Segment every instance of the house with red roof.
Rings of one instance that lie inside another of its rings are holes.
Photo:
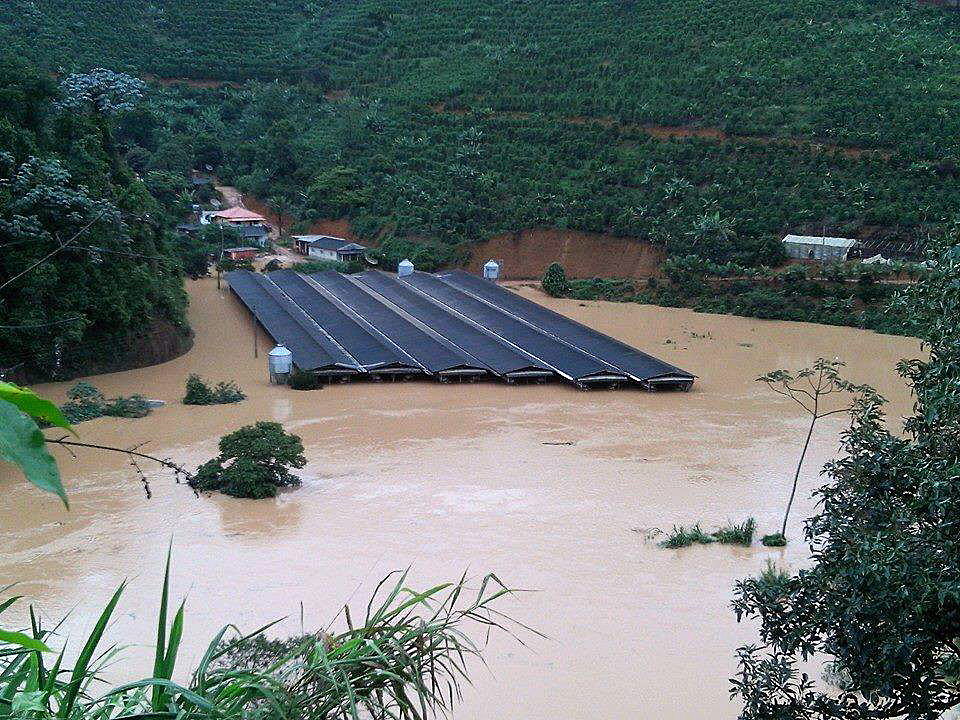
[[[242,207],[235,207],[211,213],[209,216],[212,221],[224,224],[224,223],[237,226],[266,225],[267,221],[264,216]]]

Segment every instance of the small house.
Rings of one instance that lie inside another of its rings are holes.
[[[176,226],[176,232],[183,235],[194,235],[200,231],[201,227],[200,223],[181,223]]]
[[[269,242],[270,229],[268,226],[256,224],[258,225],[243,225],[235,228],[243,238],[244,242],[262,248],[267,246]]]
[[[820,262],[845,262],[850,251],[857,243],[856,239],[820,236],[802,236],[789,234],[784,237],[782,241],[785,252],[791,258],[802,260],[810,260]]]
[[[223,251],[225,256],[231,260],[235,261],[242,260],[253,260],[256,256],[258,249],[254,247],[236,247],[234,248],[228,248]]]
[[[227,224],[240,227],[242,226],[263,225],[267,225],[266,217],[242,207],[234,207],[212,213],[209,216],[212,221],[222,224]]]
[[[300,253],[314,259],[347,262],[361,260],[367,251],[366,247],[338,237],[321,235],[294,236],[296,250]]]

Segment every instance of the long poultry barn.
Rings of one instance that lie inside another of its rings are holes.
[[[305,276],[288,269],[264,274],[237,270],[226,275],[231,290],[275,341],[290,350],[294,366],[329,379],[430,377],[443,381],[468,378],[491,378],[509,381],[561,379],[580,388],[638,386],[648,389],[663,388],[689,389],[696,376],[515,294],[490,281],[458,271],[435,274],[418,272],[402,277],[377,271],[348,275],[330,271]]]

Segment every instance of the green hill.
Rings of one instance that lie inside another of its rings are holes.
[[[0,25],[16,50],[49,69],[88,69],[95,66],[160,76],[231,80],[308,78],[374,95],[424,103],[450,101],[498,110],[548,112],[615,118],[624,122],[695,123],[746,133],[811,136],[857,145],[908,148],[924,154],[947,151],[960,130],[960,14],[907,2],[802,0],[791,4],[762,0],[682,0],[668,3],[639,0],[580,1],[576,0],[404,0],[336,0],[329,2],[225,0],[11,0],[0,6]]]
[[[347,216],[361,237],[388,234],[455,244],[532,226],[567,227],[643,238],[665,246],[668,252],[752,263],[777,261],[779,234],[790,230],[921,238],[952,220],[960,210],[960,13],[908,2],[868,1],[679,0],[668,4],[651,0],[362,0],[321,2],[212,0],[13,0],[0,7],[0,24],[16,51],[52,72],[103,66],[136,74],[248,83],[237,89],[154,89],[149,116],[139,115],[122,138],[137,169],[184,172],[190,165],[209,165],[245,190],[276,198],[304,221]]]

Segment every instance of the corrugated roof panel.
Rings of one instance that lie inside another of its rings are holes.
[[[340,301],[432,373],[468,373],[485,374],[489,369],[481,362],[450,343],[432,335],[387,305],[382,298],[374,296],[373,292],[346,275],[333,271],[327,271],[308,276]]]
[[[672,379],[678,382],[691,382],[695,379],[694,375],[569,318],[501,287],[490,281],[459,271],[450,271],[438,275],[444,282],[465,292],[510,314],[524,322],[562,341],[603,360],[625,372],[634,380],[644,383],[652,380],[666,382]]]
[[[451,342],[466,353],[476,358],[498,375],[506,377],[521,375],[553,375],[552,368],[453,314],[446,309],[400,281],[395,277],[376,271],[367,271],[355,277],[360,282]]]
[[[388,369],[407,369],[418,372],[421,368],[383,342],[346,313],[302,276],[291,270],[282,270],[268,273],[267,278],[288,296],[340,346],[363,367],[371,372]]]
[[[231,289],[246,306],[275,341],[284,345],[292,352],[294,363],[302,370],[353,372],[359,371],[356,363],[326,338],[322,337],[320,332],[296,305],[281,295],[271,292],[270,285],[261,275],[247,271],[227,272],[226,279]]]
[[[457,313],[468,318],[512,345],[520,348],[554,369],[563,376],[577,382],[607,382],[627,379],[623,372],[606,362],[558,339],[489,304],[482,301],[430,274],[416,272],[402,280]]]

